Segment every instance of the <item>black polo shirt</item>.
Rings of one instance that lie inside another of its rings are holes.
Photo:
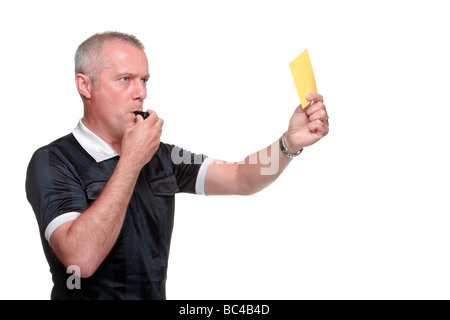
[[[51,270],[54,285],[51,295],[51,299],[166,299],[165,289],[170,243],[174,220],[175,194],[181,192],[204,194],[204,182],[206,171],[211,159],[201,155],[192,154],[175,146],[162,143],[150,162],[144,166],[137,180],[134,191],[128,206],[122,229],[115,244],[107,257],[91,277],[80,279],[79,286],[68,286],[68,279],[73,276],[58,259],[48,242],[53,231],[65,222],[76,219],[97,199],[114,170],[120,156],[107,144],[84,126],[81,120],[73,132],[36,151],[29,164],[26,181],[27,197],[34,210],[39,227],[44,251]]]

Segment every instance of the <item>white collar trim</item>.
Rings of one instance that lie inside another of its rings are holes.
[[[88,154],[92,156],[96,161],[98,163],[115,157],[119,155],[114,149],[103,140],[91,131],[82,123],[82,119],[81,118],[77,126],[72,132],[72,133],[76,139]]]

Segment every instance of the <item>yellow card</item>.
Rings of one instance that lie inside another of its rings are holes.
[[[307,49],[305,49],[300,55],[289,64],[294,80],[297,91],[301,102],[302,108],[305,108],[309,103],[305,96],[309,92],[317,92],[317,88],[316,86],[315,79],[312,67]]]

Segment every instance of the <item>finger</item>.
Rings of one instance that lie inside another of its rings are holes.
[[[320,101],[316,102],[312,103],[314,104],[309,104],[305,110],[306,114],[309,116],[310,116],[316,112],[320,110],[324,110],[326,111],[325,105]]]
[[[153,130],[155,130],[159,135],[159,137],[162,133],[162,128],[164,123],[163,119],[159,118],[158,118],[157,122],[153,125]]]
[[[325,109],[321,108],[320,108],[309,116],[309,120],[312,122],[318,120],[324,122],[328,119],[328,115]]]
[[[315,120],[315,121],[309,123],[308,126],[310,132],[315,133],[321,137],[323,137],[328,134],[329,130],[329,126],[328,126],[327,122],[323,122],[319,120]]]
[[[306,98],[307,100],[315,103],[316,102],[323,102],[323,96],[318,93],[313,92],[309,92],[308,94],[307,92]]]
[[[164,120],[160,118],[158,118],[158,120],[155,124],[154,126],[159,129],[163,129],[162,128],[164,124]]]
[[[155,126],[156,128],[157,126],[158,130],[159,137],[161,137],[162,133],[162,128],[164,123],[163,119],[159,119]]]
[[[150,114],[149,115],[146,120],[147,121],[149,126],[153,126],[157,123],[159,119],[159,118],[155,111],[149,110],[146,111]]]

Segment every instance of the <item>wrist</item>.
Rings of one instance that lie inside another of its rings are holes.
[[[135,159],[133,156],[129,156],[125,153],[120,156],[120,157],[118,162],[116,168],[121,174],[124,174],[130,177],[137,177],[142,169],[143,165],[140,164],[139,159]]]
[[[280,137],[279,144],[280,142],[280,147],[282,151],[287,157],[292,158],[296,157],[297,156],[303,151],[303,147],[299,149],[300,148],[296,148],[292,147],[293,146],[289,144],[289,139],[286,139],[286,137],[287,133],[285,133]]]
[[[295,154],[304,149],[302,148],[304,147],[296,147],[292,144],[289,133],[287,132],[285,132],[283,136],[284,142],[284,143],[286,147],[290,153]]]

